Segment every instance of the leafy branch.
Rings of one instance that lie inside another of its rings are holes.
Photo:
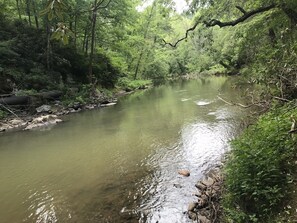
[[[251,17],[257,14],[265,12],[270,10],[276,7],[276,6],[277,5],[273,4],[268,6],[258,8],[258,9],[253,10],[246,12],[242,7],[238,6],[236,6],[237,9],[243,13],[244,14],[240,17],[234,20],[226,22],[222,22],[222,21],[216,19],[212,19],[209,21],[202,21],[198,20],[192,27],[186,30],[186,33],[184,37],[176,41],[174,44],[169,42],[165,42],[167,41],[163,39],[162,40],[165,44],[166,45],[170,45],[171,47],[175,47],[182,41],[188,38],[189,31],[190,32],[191,32],[195,30],[198,25],[198,24],[203,23],[206,27],[210,27],[219,26],[220,28],[230,26],[236,26],[236,25],[245,21]]]

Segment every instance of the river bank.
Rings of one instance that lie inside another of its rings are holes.
[[[231,141],[231,149],[221,170],[224,175],[222,198],[221,202],[223,213],[224,222],[295,222],[296,218],[296,193],[295,189],[297,180],[296,167],[296,153],[297,143],[295,135],[296,129],[296,101],[295,100],[285,103],[276,102],[270,108],[270,110],[260,116],[255,123],[247,127],[241,134]]]
[[[63,121],[63,117],[69,114],[76,113],[86,110],[98,109],[115,105],[117,103],[117,99],[120,97],[131,94],[135,92],[135,90],[120,90],[110,96],[103,93],[91,98],[90,103],[84,103],[77,101],[65,106],[58,98],[53,101],[48,101],[48,103],[39,106],[35,106],[31,107],[31,112],[20,112],[20,114],[13,112],[10,108],[5,106],[5,109],[10,112],[8,116],[0,121],[0,132],[4,132],[26,130],[38,129],[45,128],[49,128]],[[142,90],[147,89],[149,86],[144,86]]]

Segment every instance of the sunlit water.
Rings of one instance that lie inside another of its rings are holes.
[[[91,222],[157,222],[162,223],[191,222],[184,213],[189,202],[195,200],[193,194],[196,190],[194,185],[208,169],[217,164],[228,149],[228,141],[238,132],[240,119],[245,115],[239,108],[227,105],[217,99],[219,93],[228,100],[232,100],[241,93],[231,87],[230,81],[222,77],[190,81],[184,81],[139,92],[120,99],[116,106],[79,113],[64,117],[65,122],[56,126],[49,131],[35,131],[0,134],[0,223],[37,222],[76,222],[80,223]],[[189,169],[192,175],[187,178],[177,174],[178,169]]]

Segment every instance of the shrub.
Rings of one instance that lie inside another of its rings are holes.
[[[275,109],[259,118],[258,122],[254,125],[250,127],[239,137],[231,142],[232,150],[225,169],[226,177],[226,194],[224,198],[224,207],[226,216],[229,222],[267,222],[267,219],[263,220],[272,214],[275,209],[280,205],[284,198],[288,193],[288,188],[291,178],[294,160],[296,157],[296,138],[289,133],[291,126],[293,120],[297,114],[297,110],[291,105]]]

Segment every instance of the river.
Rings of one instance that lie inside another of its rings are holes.
[[[7,133],[0,135],[0,223],[60,222],[64,223],[113,222],[147,222],[172,223],[191,222],[185,213],[188,203],[195,200],[193,194],[196,190],[194,185],[208,169],[219,163],[224,153],[229,149],[228,142],[240,129],[240,121],[244,116],[244,111],[235,106],[230,106],[217,99],[218,93],[228,100],[234,100],[241,92],[231,87],[232,82],[223,76],[189,81],[181,81],[139,92],[120,98],[116,106],[77,113],[63,117],[65,121],[50,130]],[[191,177],[184,177],[177,174],[178,169],[187,169],[191,171]]]

